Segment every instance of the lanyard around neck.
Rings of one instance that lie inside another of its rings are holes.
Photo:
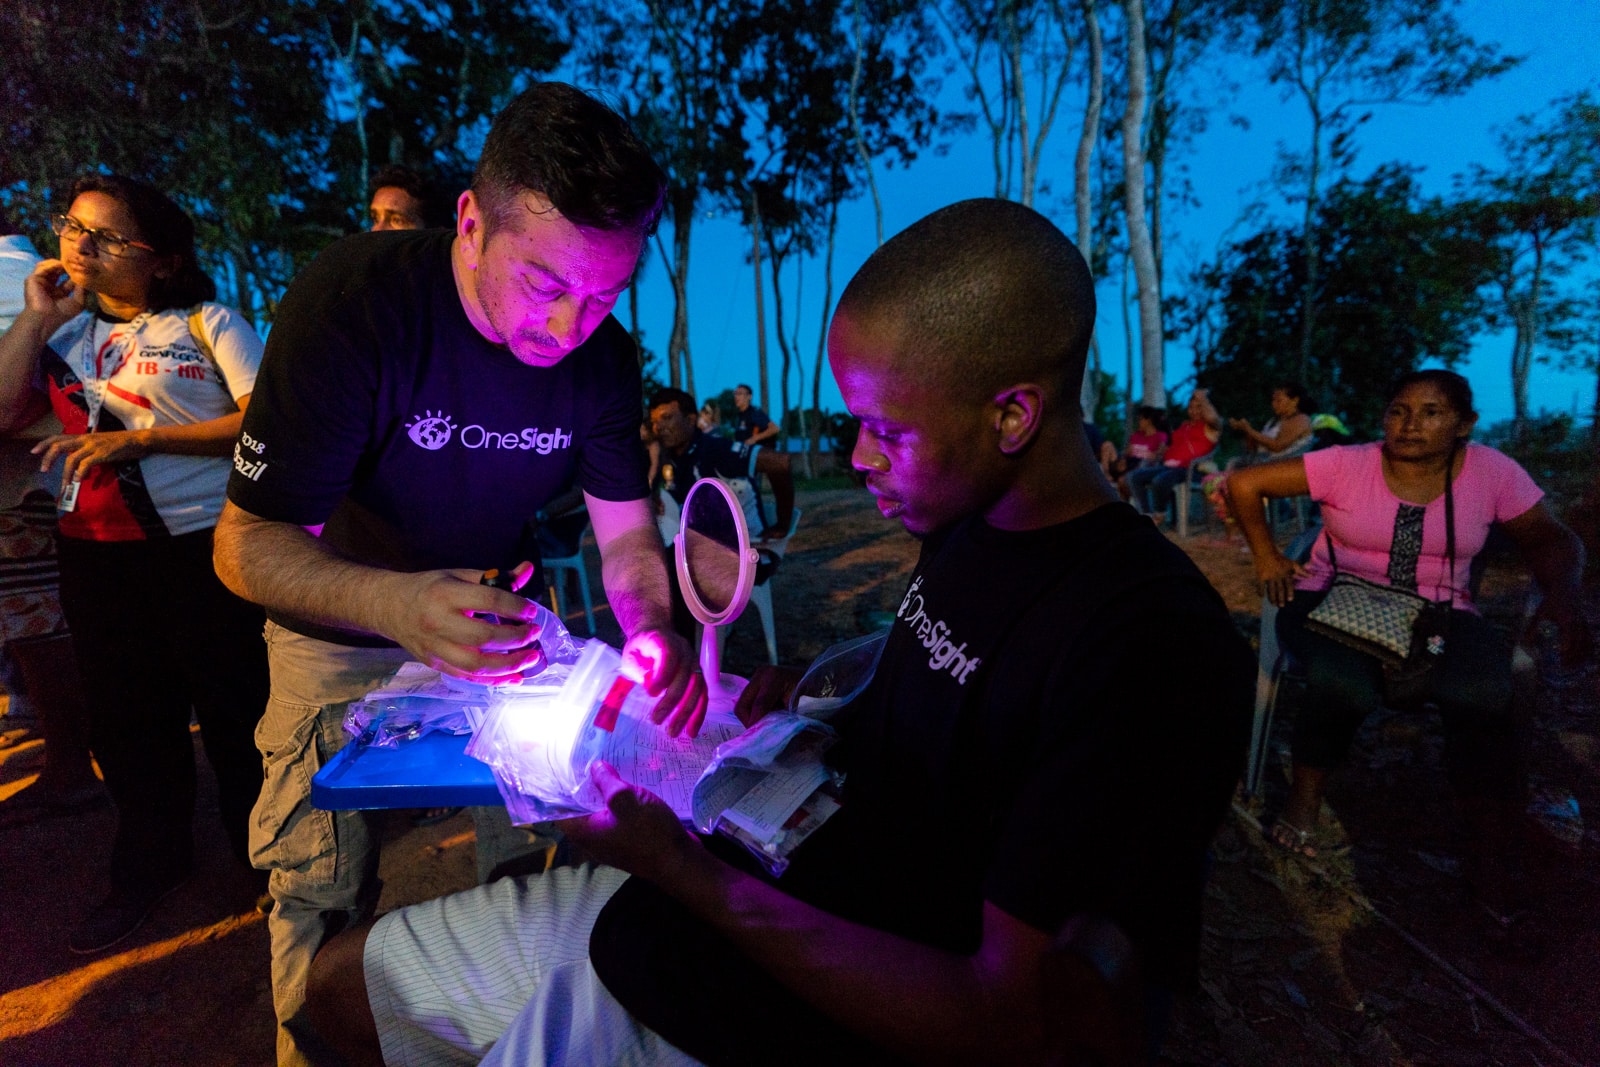
[[[99,317],[92,315],[79,346],[78,371],[84,390],[87,409],[87,433],[95,433],[111,379],[123,368],[138,349],[137,334],[150,316],[146,311],[126,324],[127,329],[119,335],[117,331],[120,324],[112,324],[105,341],[95,345]],[[126,344],[112,351],[114,343],[125,340]],[[108,366],[108,356],[112,357]]]

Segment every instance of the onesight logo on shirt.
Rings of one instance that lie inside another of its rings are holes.
[[[519,431],[495,432],[475,423],[460,429],[458,434],[454,420],[443,412],[426,411],[424,416],[416,417],[406,427],[408,436],[416,444],[430,451],[442,450],[454,437],[466,449],[498,449],[531,450],[542,456],[570,447],[572,438],[571,431],[564,432],[558,427],[546,432],[538,427],[526,428]]]

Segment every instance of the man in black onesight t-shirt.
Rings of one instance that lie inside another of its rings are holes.
[[[215,546],[218,572],[233,591],[267,607],[273,692],[256,738],[266,763],[265,786],[252,819],[252,859],[271,871],[273,976],[280,1065],[330,1061],[303,1018],[304,983],[311,959],[328,936],[371,914],[377,892],[377,837],[361,812],[321,812],[310,805],[309,779],[347,740],[341,724],[345,709],[408,659],[482,683],[515,680],[541,664],[531,601],[477,581],[491,567],[539,583],[533,516],[576,483],[583,491],[602,559],[606,594],[627,639],[624,654],[661,700],[654,713],[672,733],[698,730],[706,699],[686,642],[671,630],[669,588],[638,435],[642,398],[636,346],[609,312],[629,282],[663,205],[666,177],[622,117],[571,86],[543,82],[518,96],[494,121],[470,190],[460,196],[455,230],[358,234],[334,244],[296,279],[281,304],[239,442]],[[513,835],[503,809],[476,809],[481,876]]]
[[[1061,1027],[1077,1003],[1054,998],[1052,939],[1070,919],[1098,916],[1127,934],[1147,995],[1194,984],[1206,848],[1225,811],[1243,758],[1254,663],[1220,599],[1185,555],[1114,496],[1086,442],[1077,399],[1094,312],[1092,281],[1080,254],[1047,219],[1014,202],[978,199],[940,210],[882,245],[845,289],[829,332],[830,359],[847,407],[862,423],[852,459],[882,511],[924,542],[871,684],[832,719],[840,739],[829,755],[845,773],[840,810],[793,853],[789,870],[774,880],[725,838],[691,835],[660,800],[602,765],[593,773],[608,810],[563,825],[600,866],[502,882],[398,911],[329,942],[313,969],[311,1005],[353,1059],[412,1063],[464,1052],[490,1065],[619,1062],[745,1064],[1075,1062],[1090,1033]],[[747,722],[788,697],[780,675],[753,678],[739,709]]]

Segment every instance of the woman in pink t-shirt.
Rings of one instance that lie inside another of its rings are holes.
[[[1541,504],[1542,493],[1518,464],[1495,450],[1468,442],[1476,421],[1469,385],[1449,371],[1427,370],[1401,377],[1384,412],[1382,443],[1332,448],[1239,471],[1230,480],[1231,501],[1253,553],[1259,578],[1278,611],[1278,639],[1305,664],[1308,677],[1307,701],[1295,724],[1291,794],[1272,836],[1280,845],[1306,855],[1316,855],[1315,831],[1328,772],[1342,761],[1363,718],[1384,699],[1383,670],[1377,659],[1305,628],[1306,615],[1324,598],[1336,568],[1374,582],[1406,588],[1453,606],[1444,655],[1426,679],[1427,692],[1416,701],[1438,705],[1444,723],[1450,779],[1474,823],[1472,837],[1479,848],[1472,880],[1484,906],[1502,920],[1516,913],[1515,898],[1506,876],[1512,829],[1521,813],[1525,790],[1511,705],[1510,649],[1504,637],[1476,614],[1468,592],[1470,566],[1495,523],[1517,543],[1545,594],[1541,613],[1561,628],[1563,659],[1579,663],[1593,645],[1578,606],[1583,553],[1576,537]],[[1306,495],[1321,503],[1325,528],[1305,566],[1279,552],[1268,529],[1262,498]],[[1452,478],[1455,550],[1454,571],[1447,560],[1445,477]]]

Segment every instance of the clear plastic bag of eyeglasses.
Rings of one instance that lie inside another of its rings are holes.
[[[538,640],[545,658],[541,671],[518,682],[489,685],[447,675],[415,662],[404,663],[395,675],[360,700],[350,703],[343,721],[345,731],[364,745],[389,749],[432,732],[467,734],[478,729],[495,693],[537,694],[557,689],[569,675],[584,649],[554,613],[535,601],[533,622],[538,628]]]

